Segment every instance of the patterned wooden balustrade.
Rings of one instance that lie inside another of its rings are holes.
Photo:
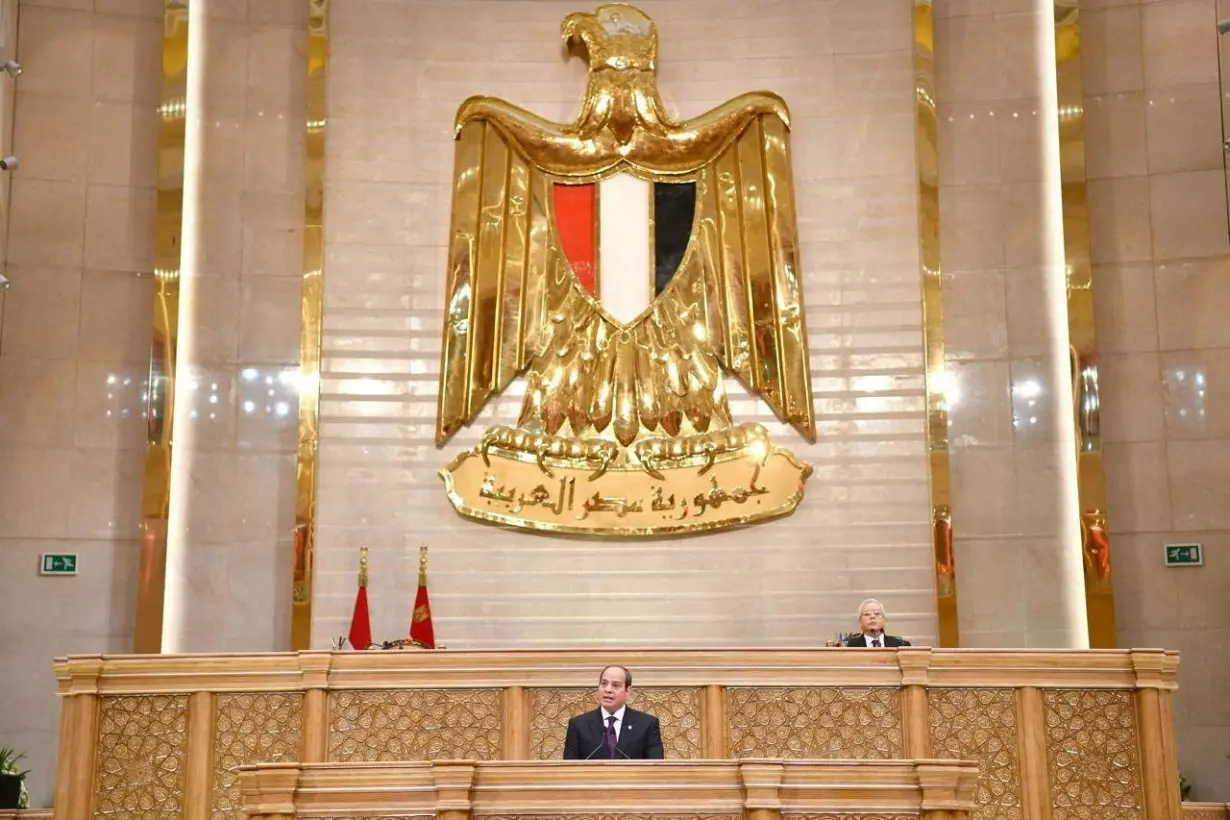
[[[456,761],[368,764],[261,764],[241,769],[240,779],[245,813],[254,820],[281,820],[286,816],[356,820],[372,817],[431,820],[441,813],[448,820],[744,820],[958,820],[967,820],[975,806],[973,796],[979,769],[974,761],[929,760],[923,761],[676,761],[648,763],[621,761],[613,762],[488,762]]]
[[[978,761],[975,820],[1181,820],[1172,700],[1178,656],[1161,650],[1034,651],[906,649],[896,650],[627,650],[371,652],[174,656],[74,656],[56,661],[63,709],[55,820],[180,820],[239,820],[242,814],[238,767],[258,763],[349,763],[447,760],[530,761],[559,758],[567,717],[593,707],[598,670],[610,660],[628,665],[636,676],[631,704],[660,716],[667,759],[920,760],[935,758]]]

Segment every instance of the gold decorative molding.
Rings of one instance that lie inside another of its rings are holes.
[[[99,720],[93,809],[95,816],[121,816],[129,820],[179,820],[184,807],[188,708],[188,697],[183,695],[130,695],[102,698]]]
[[[416,689],[388,691],[339,691],[330,693],[330,727],[328,745],[328,760],[338,762],[460,759],[487,760],[499,759],[501,747],[501,713],[500,694],[497,689]]]
[[[770,757],[825,759],[889,759],[901,757],[903,740],[901,690],[893,688],[844,688],[814,687],[780,688],[737,688],[727,689],[727,710],[730,729],[732,756],[737,758]]]
[[[948,425],[948,394],[951,384],[945,367],[940,228],[938,127],[936,119],[937,93],[934,47],[934,16],[932,0],[915,0],[913,10],[914,33],[913,56],[915,91],[915,143],[918,180],[919,260],[922,287],[923,327],[926,373],[928,459],[939,645],[945,647],[960,646],[951,501]]]
[[[973,820],[1023,820],[1021,769],[1018,750],[1019,728],[1015,693],[1010,689],[932,689],[927,692],[932,751],[936,757],[979,761],[980,771],[975,796],[978,807],[973,814]]]
[[[326,151],[329,0],[308,0],[305,166],[305,188],[300,359],[298,388],[299,400],[294,556],[292,576],[291,650],[304,650],[311,646],[312,579],[314,556],[316,513],[316,490],[323,299],[324,241],[324,182],[326,171]]]
[[[299,693],[219,694],[215,707],[213,792],[211,806],[211,820],[243,820],[238,778],[238,767],[246,764],[264,762],[296,762],[301,759],[303,696]]]
[[[1042,693],[1046,716],[1047,756],[1053,820],[1143,820],[1145,814],[1139,763],[1141,753],[1132,693],[1123,691],[1078,690],[1050,690]]]
[[[150,363],[146,394],[146,439],[142,497],[142,540],[138,574],[133,652],[138,653],[161,652],[172,454],[171,443],[179,311],[179,276],[184,192],[185,116],[160,115],[158,161],[158,186],[155,241],[154,297],[152,305]],[[186,100],[189,16],[187,0],[165,0],[163,16],[162,73],[160,113],[174,110]]]

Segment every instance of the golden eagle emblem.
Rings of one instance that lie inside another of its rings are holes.
[[[656,85],[657,31],[651,19],[631,5],[613,4],[566,17],[560,31],[568,46],[588,56],[588,88],[576,122],[559,125],[497,98],[470,97],[458,109],[450,244],[436,438],[439,447],[517,376],[526,374],[526,389],[518,426],[489,428],[479,447],[463,452],[442,472],[453,505],[465,516],[539,530],[625,536],[715,529],[789,513],[797,506],[811,468],[772,443],[760,424],[734,424],[727,402],[722,373],[731,372],[810,442],[815,436],[807,337],[797,262],[797,227],[791,180],[788,107],[778,95],[765,92],[743,94],[693,119],[677,123],[665,110]],[[595,184],[622,173],[653,183],[692,183],[694,191],[692,230],[672,275],[635,318],[619,318],[580,282],[556,231],[553,191],[560,186]]]

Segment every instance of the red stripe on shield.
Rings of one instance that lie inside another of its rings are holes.
[[[596,295],[596,279],[595,275],[597,248],[595,184],[569,185],[557,183],[553,185],[556,225],[564,253],[581,284],[592,295]]]

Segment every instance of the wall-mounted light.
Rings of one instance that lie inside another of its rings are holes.
[[[4,62],[2,68],[9,76],[15,78],[21,75],[23,71],[22,66],[17,61],[9,60]]]
[[[16,170],[19,166],[19,160],[17,156],[13,155],[8,155],[0,159],[0,170],[7,171]]]
[[[1220,20],[1217,24],[1218,33],[1223,35],[1230,31],[1230,18]]]
[[[10,282],[4,274],[0,271],[0,292],[6,291],[10,286]]]

